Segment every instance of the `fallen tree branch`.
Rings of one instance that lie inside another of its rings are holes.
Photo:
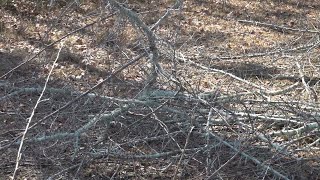
[[[108,113],[104,113],[96,115],[95,117],[91,118],[91,120],[75,131],[73,132],[65,132],[57,133],[53,135],[45,135],[40,137],[36,137],[26,140],[27,143],[35,143],[49,141],[56,140],[60,140],[68,138],[76,138],[81,137],[82,134],[87,131],[96,123],[100,121],[110,122],[114,117],[118,116],[122,113],[128,110],[130,106],[126,105],[123,105],[125,106],[116,109]],[[14,144],[18,144],[21,142],[19,141],[18,141]]]
[[[209,134],[216,139],[230,148],[236,152],[238,152],[238,153],[246,158],[250,159],[252,161],[259,166],[261,166],[264,170],[269,171],[271,171],[273,174],[282,179],[289,180],[289,178],[288,178],[271,167],[264,164],[257,159],[245,153],[240,151],[236,148],[218,136],[217,136],[212,133]]]
[[[134,154],[116,153],[110,152],[106,149],[103,149],[99,150],[100,152],[89,153],[93,158],[97,159],[105,157],[110,157],[122,159],[128,159],[126,160],[135,159],[149,159],[168,158],[173,158],[172,156],[183,152],[184,150],[184,153],[190,153],[204,151],[215,147],[218,145],[212,145],[210,146],[209,147],[207,146],[201,147],[188,149],[184,149],[171,151],[159,153],[151,154],[138,155]]]
[[[238,22],[243,23],[250,24],[258,26],[266,27],[271,28],[275,30],[284,32],[286,31],[290,31],[302,33],[309,33],[316,34],[320,34],[320,31],[316,30],[300,29],[283,26],[281,26],[274,24],[268,23],[256,21],[246,20],[238,20]]]
[[[56,62],[57,62],[60,55],[61,49],[62,51],[63,44],[61,44],[61,46],[58,52],[55,60],[53,61],[52,66],[48,74],[41,93],[38,99],[37,100],[36,104],[35,104],[31,113],[31,114],[27,120],[27,123],[24,131],[22,135],[21,139],[19,143],[20,144],[19,147],[17,154],[16,163],[14,171],[12,177],[12,179],[15,179],[16,174],[19,167],[19,163],[21,158],[22,152],[22,148],[24,144],[25,138],[32,120],[36,111],[37,108],[40,103],[43,96],[46,90],[46,88],[54,68],[55,68]]]
[[[149,49],[152,54],[150,57],[150,62],[152,65],[152,70],[151,75],[148,80],[147,85],[148,86],[152,85],[156,80],[158,74],[157,71],[162,71],[162,69],[159,63],[158,62],[159,55],[158,50],[156,44],[156,38],[154,34],[148,26],[140,19],[136,13],[122,6],[121,4],[114,0],[108,0],[112,6],[113,6],[120,11],[120,13],[128,18],[132,25],[136,25],[137,27],[142,29],[142,31],[146,34],[149,44]]]
[[[300,136],[302,133],[309,132],[318,128],[319,128],[319,123],[317,122],[313,122],[315,123],[310,123],[306,124],[301,127],[295,129],[285,130],[278,131],[269,133],[270,136],[290,136],[288,137],[295,136]]]

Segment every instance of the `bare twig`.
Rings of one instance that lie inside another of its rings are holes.
[[[70,170],[78,167],[81,166],[82,163],[78,163],[78,164],[73,165],[60,171],[53,175],[48,178],[46,179],[48,180],[50,180],[57,179],[55,178],[62,174]]]
[[[181,8],[182,4],[182,0],[176,0],[175,4],[171,7],[172,8],[167,9],[166,13],[160,18],[159,19],[155,24],[154,23],[150,29],[153,30],[158,27],[161,23],[162,22],[169,16],[170,16],[171,12],[178,9],[179,8]]]
[[[267,171],[271,171],[273,174],[282,179],[289,180],[289,178],[288,178],[282,174],[272,168],[272,167],[265,165],[257,159],[245,153],[240,151],[229,143],[225,141],[221,138],[219,136],[215,135],[212,133],[210,133],[210,135],[218,140],[222,143],[224,144],[233,150],[239,153],[246,158],[250,159],[251,160],[256,164],[260,166],[265,170]]]
[[[176,168],[173,179],[175,180],[177,178],[177,174],[180,166],[181,164],[181,162],[185,154],[184,153],[186,148],[187,150],[187,147],[189,140],[191,134],[194,128],[194,127],[193,125],[190,129],[189,133],[188,133],[184,147],[182,150],[182,152],[180,156],[180,158],[176,166]]]
[[[6,76],[19,68],[28,62],[31,61],[43,52],[54,45],[66,38],[75,33],[82,30],[95,24],[100,21],[98,20],[96,21],[95,21],[82,27],[72,31],[63,36],[57,40],[51,43],[44,48],[39,51],[39,52],[32,56],[28,59],[18,65],[0,77],[0,79],[4,78]],[[115,14],[111,14],[109,17],[113,16]]]
[[[107,151],[109,150],[102,150],[99,152],[90,153],[90,154],[92,157],[97,159],[108,156],[121,159],[150,159],[165,158],[172,157],[172,156],[177,154],[182,153],[182,148],[181,150],[177,150],[165,152],[158,153],[152,154],[134,155],[136,154],[112,153]],[[186,153],[198,152],[203,151],[212,148],[216,147],[218,145],[214,145],[207,147],[208,146],[194,148],[186,149],[183,150],[185,154]]]
[[[20,143],[20,144],[17,155],[15,168],[12,177],[12,179],[16,179],[15,178],[19,165],[19,163],[21,158],[22,152],[21,154],[23,144],[27,133],[33,117],[38,106],[41,101],[41,100],[43,96],[52,73],[58,59],[60,55],[61,49],[62,51],[63,44],[61,44],[61,46],[57,54],[56,58],[53,63],[49,73],[46,80],[42,91],[35,105],[29,118],[28,119],[27,126],[26,124],[25,130],[22,135],[22,137]]]
[[[209,110],[206,126],[205,128],[206,132],[206,145],[209,146],[210,142],[210,126],[213,112],[213,108],[210,108],[210,112]],[[211,167],[210,152],[210,151],[207,152],[206,163],[206,172],[207,176],[209,175]]]
[[[123,105],[125,106],[116,109],[108,113],[97,114],[97,115],[92,118],[85,124],[73,132],[62,132],[51,135],[44,136],[32,138],[26,141],[27,142],[29,143],[34,142],[42,142],[46,141],[59,140],[69,138],[79,138],[79,137],[96,123],[99,121],[105,121],[106,123],[110,122],[113,118],[128,110],[131,107],[128,105]],[[17,143],[21,143],[19,140]]]
[[[310,123],[306,124],[301,127],[295,129],[285,130],[278,131],[269,133],[270,136],[300,136],[302,133],[309,132],[318,128],[319,127],[319,123],[317,122],[313,122],[315,123]]]
[[[320,34],[320,32],[317,30],[300,29],[288,27],[276,25],[277,24],[266,23],[257,21],[245,20],[238,20],[238,22],[249,24],[252,24],[258,26],[268,27],[274,29],[278,31],[290,31],[303,33],[307,33]]]
[[[148,80],[147,85],[148,86],[152,85],[156,80],[157,76],[157,71],[162,71],[162,69],[159,63],[158,62],[159,55],[158,50],[156,44],[156,38],[154,34],[150,28],[140,19],[136,13],[124,7],[119,3],[116,1],[112,0],[108,0],[110,3],[112,5],[119,10],[121,14],[128,17],[129,21],[134,25],[142,29],[142,30],[146,35],[149,42],[149,50],[150,50],[152,54],[150,57],[150,63],[153,65],[151,75]]]
[[[240,151],[237,152],[227,161],[223,164],[208,177],[207,178],[206,180],[210,180],[211,179],[224,167],[228,164],[236,157],[238,156],[236,155],[238,155]]]
[[[51,117],[63,110],[64,110],[74,103],[87,95],[91,92],[99,87],[103,84],[110,80],[113,77],[129,66],[133,64],[142,58],[145,54],[144,52],[143,54],[142,54],[138,56],[133,59],[116,70],[105,79],[102,81],[98,83],[94,86],[85,92],[74,99],[70,101],[66,104],[57,110],[44,117],[36,123],[31,126],[30,125],[30,129],[36,126],[37,125],[50,117]]]
[[[64,110],[77,101],[86,96],[91,92],[96,89],[109,80],[117,74],[129,66],[133,64],[142,58],[145,54],[143,53],[127,63],[116,70],[105,79],[94,86],[90,89],[78,96],[74,99],[70,101],[66,104],[57,110],[44,117],[40,120],[29,127],[28,129],[30,129],[36,126],[50,117],[51,117],[60,112],[63,110]],[[74,137],[74,135],[73,135],[69,133],[63,135],[61,134],[57,134],[58,137],[63,136],[61,137],[70,136]]]

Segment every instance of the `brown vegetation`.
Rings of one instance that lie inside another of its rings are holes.
[[[181,4],[173,0],[156,1],[152,0],[118,1],[111,0],[49,1],[0,1],[0,179],[12,178],[16,163],[20,162],[14,179],[312,179],[320,179],[319,130],[319,104],[318,100],[319,86],[319,24],[320,2],[313,0],[269,0],[263,1],[241,0],[203,0],[185,1]],[[15,160],[19,151],[22,155],[20,161]],[[31,125],[26,132],[28,121]]]

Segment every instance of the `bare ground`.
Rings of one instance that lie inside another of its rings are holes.
[[[47,89],[35,113],[23,147],[17,179],[209,179],[319,179],[319,105],[318,101],[319,83],[319,21],[320,5],[319,1],[277,0],[258,1],[242,0],[200,0],[196,1],[185,1],[181,10],[175,11],[153,32],[158,35],[159,61],[165,71],[180,81],[180,86],[160,75],[152,88],[156,95],[148,95],[147,99],[140,93],[145,90],[149,67],[147,56],[115,75],[111,75],[131,59],[148,50],[148,44],[145,37],[137,27],[132,26],[129,20],[99,1],[83,1],[78,5],[58,1],[50,8],[45,1],[4,3],[0,10],[0,118],[0,148],[1,152],[0,179],[7,179],[12,176],[15,166],[19,140],[43,87],[54,60],[58,55],[58,61],[48,82]],[[146,25],[152,26],[174,2],[169,0],[159,1],[129,1],[125,3],[128,8],[136,12]],[[78,137],[56,137],[64,133],[71,134],[82,128],[95,116],[115,112],[119,107],[121,112],[104,121],[97,121]],[[93,91],[95,95],[85,96],[61,111],[66,104],[110,76],[109,80]],[[137,103],[123,110],[128,103],[120,100],[135,98],[147,103]],[[55,42],[68,33],[71,33],[61,41]],[[30,59],[18,68],[13,68]],[[174,96],[167,94],[174,92]]]

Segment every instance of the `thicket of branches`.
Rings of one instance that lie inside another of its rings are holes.
[[[164,2],[166,9],[152,9],[154,1],[133,2],[109,0],[93,2],[97,6],[76,24],[70,24],[67,32],[50,39],[50,35],[72,16],[72,12],[80,11],[82,1],[65,2],[52,0],[48,4],[41,1],[28,2],[36,8],[44,7],[49,11],[61,12],[50,20],[46,30],[37,41],[37,46],[34,51],[23,55],[23,60],[7,68],[1,68],[0,94],[2,126],[0,148],[3,155],[3,167],[11,163],[8,173],[15,178],[26,176],[30,159],[38,163],[35,169],[46,169],[38,178],[54,179],[65,178],[138,178],[208,179],[240,177],[245,178],[291,179],[300,178],[309,173],[310,178],[319,176],[311,162],[318,161],[319,140],[318,65],[319,31],[315,29],[285,26],[251,19],[238,19],[238,23],[253,27],[265,28],[277,31],[281,34],[297,34],[301,38],[284,45],[262,49],[253,49],[248,52],[229,52],[224,53],[204,50],[193,35],[184,40],[179,33],[184,15],[184,2],[180,0]],[[262,66],[268,61],[271,68],[262,68],[255,63],[243,68],[241,63],[255,60]],[[285,62],[285,71],[278,71],[276,66],[279,61]],[[89,49],[100,49],[104,54],[92,54]],[[228,2],[207,1],[227,7]],[[88,72],[95,77],[86,79],[82,73]],[[10,52],[2,52],[2,58],[9,58]],[[14,3],[8,1],[5,8],[10,9]],[[14,5],[28,6],[28,3],[22,1]],[[74,64],[74,70],[66,69],[69,64]],[[85,54],[77,55],[77,50],[82,49]],[[132,6],[143,3],[146,7]],[[201,78],[197,81],[192,78],[196,76]],[[94,40],[83,40],[93,36]]]

